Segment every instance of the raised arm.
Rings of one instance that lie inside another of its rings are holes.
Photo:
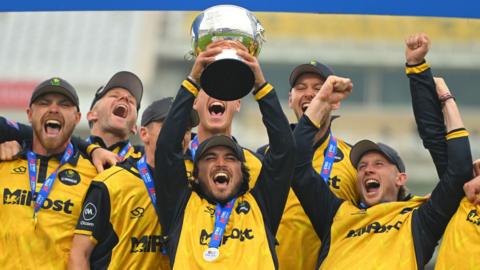
[[[157,203],[162,230],[165,235],[169,233],[178,203],[188,188],[188,180],[184,160],[184,156],[182,143],[187,127],[195,97],[198,92],[198,88],[193,81],[187,79],[183,81],[162,128],[157,141],[155,155],[155,171],[154,176],[157,198]]]
[[[412,35],[405,41],[406,47],[405,51],[406,61],[406,73],[409,79],[413,110],[418,131],[424,146],[430,153],[439,177],[443,175],[447,166],[447,158],[446,143],[445,139],[446,133],[444,122],[444,116],[442,113],[442,107],[438,97],[432,73],[430,67],[425,61],[425,57],[429,50],[430,45],[430,41],[427,35],[421,33]]]
[[[310,220],[320,239],[324,240],[327,235],[334,216],[342,201],[333,194],[324,180],[312,167],[313,151],[312,146],[315,136],[318,132],[323,119],[328,116],[331,110],[339,105],[340,101],[348,96],[352,89],[352,85],[349,79],[342,78],[334,76],[330,76],[310,104],[304,115],[300,120],[294,131],[294,137],[297,145],[296,152],[297,158],[292,187]]]
[[[468,133],[464,128],[458,109],[452,104],[446,104],[453,102],[453,98],[451,101],[446,100],[443,112],[445,116],[445,121],[447,133],[446,138],[446,146],[447,164],[441,177],[439,182],[433,191],[430,199],[419,209],[417,217],[425,230],[424,233],[425,238],[422,242],[425,251],[433,250],[433,248],[442,235],[451,217],[457,209],[460,201],[464,195],[463,188],[464,183],[471,179],[473,170],[471,153],[468,138]],[[444,82],[437,80],[438,85]]]
[[[263,200],[267,215],[273,234],[276,234],[287,198],[293,173],[295,156],[294,150],[295,145],[292,133],[287,119],[282,109],[273,86],[266,82],[257,59],[249,54],[246,50],[240,50],[238,53],[250,67],[255,75],[255,91],[253,92],[255,99],[258,103],[262,115],[262,119],[267,131],[269,142],[269,148],[262,162],[262,168],[257,182],[252,192],[255,196],[259,195]]]

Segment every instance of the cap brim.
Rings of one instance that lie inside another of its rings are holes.
[[[353,166],[356,168],[360,160],[365,153],[372,151],[377,151],[383,153],[382,149],[375,143],[369,140],[364,140],[357,142],[352,148],[350,154],[350,160]]]

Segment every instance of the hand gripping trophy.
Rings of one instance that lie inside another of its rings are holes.
[[[205,49],[210,43],[220,40],[232,40],[241,42],[248,50],[251,55],[258,56],[264,41],[264,30],[257,18],[249,11],[241,7],[230,5],[218,5],[207,9],[196,17],[193,22],[191,28],[193,55],[196,56]],[[246,95],[253,89],[255,80],[253,72],[242,60],[236,53],[234,49],[224,49],[220,54],[216,56],[216,60],[205,68],[200,78],[200,83],[202,88],[209,96],[226,101],[239,99]]]

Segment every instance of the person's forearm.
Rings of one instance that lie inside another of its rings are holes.
[[[72,254],[69,261],[68,268],[70,270],[89,270],[90,268],[89,261],[88,257],[84,256],[84,254]]]
[[[75,234],[72,243],[72,248],[70,254],[68,265],[68,270],[90,270],[90,257],[93,250],[95,246],[88,236],[77,234]]]
[[[444,105],[442,109],[444,116],[445,121],[445,125],[447,129],[447,133],[453,130],[463,128],[464,126],[458,107],[456,104],[456,101],[452,98],[450,98],[443,103]]]

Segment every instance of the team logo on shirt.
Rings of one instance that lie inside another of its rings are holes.
[[[93,220],[96,216],[97,212],[97,208],[96,207],[93,203],[89,202],[85,205],[85,206],[82,213],[83,220],[88,221],[89,221]]]
[[[25,190],[17,189],[13,191],[7,188],[3,189],[3,205],[20,205],[30,207],[33,203],[34,205],[37,194],[36,192],[33,197],[31,191]],[[50,209],[59,212],[63,212],[67,214],[71,214],[74,204],[69,200],[64,201],[60,200],[53,200],[47,197],[42,206],[42,209]]]
[[[394,231],[399,231],[401,226],[404,223],[401,221],[397,221],[397,222],[390,224],[382,224],[378,222],[374,222],[368,225],[358,229],[352,230],[350,230],[347,234],[346,238],[358,237],[363,235],[366,234],[370,234],[387,233],[393,230]]]
[[[131,237],[131,249],[130,253],[149,252],[161,252],[163,247],[163,236],[159,235],[144,235],[138,238],[136,237]]]
[[[230,233],[231,234],[224,234],[221,243],[222,245],[226,243],[229,239],[236,240],[238,240],[242,242],[246,240],[250,240],[254,238],[253,230],[249,228],[242,229],[238,228],[233,228]],[[200,244],[203,245],[207,245],[209,244],[209,240],[212,236],[212,233],[209,233],[204,229],[203,228],[200,234]]]
[[[343,160],[344,159],[344,155],[340,148],[338,147],[337,147],[334,159],[334,162],[339,162]],[[329,153],[327,153],[328,147],[327,147],[324,152],[324,156],[325,156]]]
[[[15,174],[25,174],[27,169],[25,166],[18,166],[20,167],[13,168],[12,172],[10,173]]]
[[[80,183],[80,177],[79,173],[74,170],[70,169],[66,169],[60,172],[58,177],[60,181],[61,182],[66,185],[71,186],[76,185]]]
[[[204,212],[209,214],[212,218],[214,216],[215,212],[215,207],[213,207],[209,205],[207,205],[204,211]]]
[[[480,217],[475,209],[472,209],[468,214],[466,220],[469,222],[474,224],[475,225],[480,225]]]
[[[239,202],[235,210],[236,210],[236,213],[239,214],[241,213],[246,214],[249,212],[250,208],[250,204],[246,200],[242,200],[244,201]]]
[[[145,209],[141,207],[138,207],[134,209],[135,210],[130,211],[131,215],[131,219],[138,218],[144,217],[143,216],[143,215],[145,211]]]

